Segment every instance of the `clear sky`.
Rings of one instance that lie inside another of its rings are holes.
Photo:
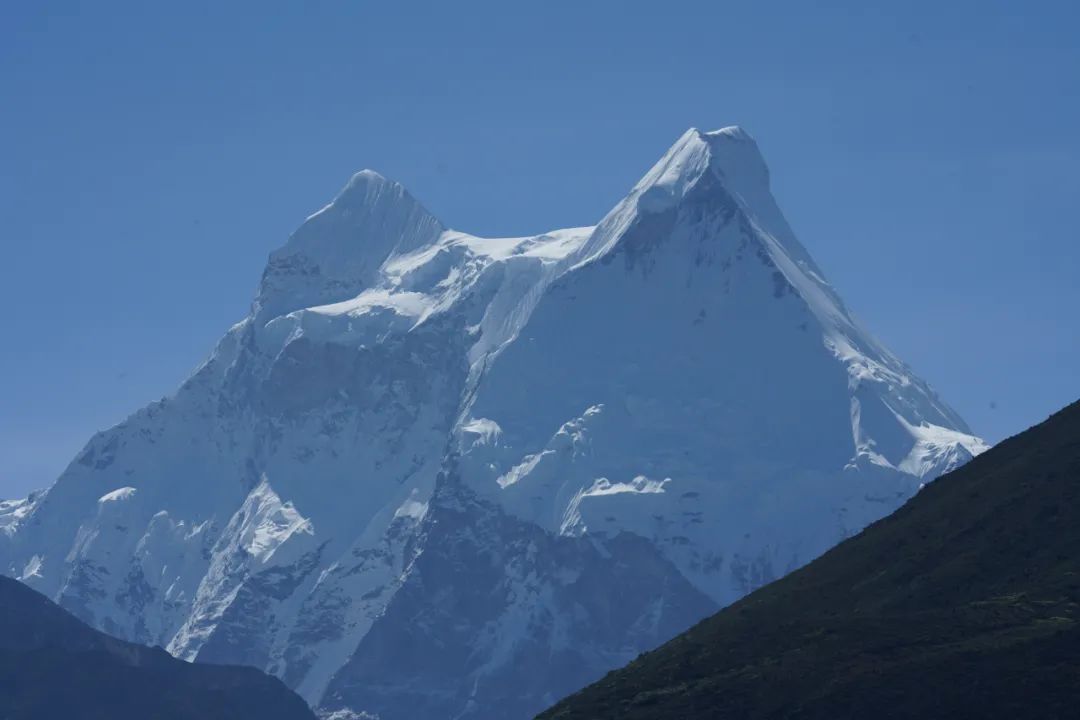
[[[865,324],[942,393],[986,439],[997,442],[1080,396],[1080,172],[1080,9],[1077,3],[1040,1],[800,2],[347,2],[73,2],[6,2],[0,10],[0,370],[0,498],[49,484],[91,435],[175,388],[247,308],[268,253],[357,170],[368,166],[402,182],[446,224],[480,234],[515,235],[596,222],[685,129],[742,125],[756,137],[771,166],[775,193],[800,238]]]

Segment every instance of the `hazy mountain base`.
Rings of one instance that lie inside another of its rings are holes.
[[[381,717],[392,717],[408,706],[417,718],[455,717],[463,709],[490,717],[525,717],[579,686],[583,677],[600,677],[599,668],[627,661],[656,638],[672,637],[681,630],[682,618],[700,617],[714,610],[716,604],[694,589],[648,541],[628,532],[602,543],[582,538],[552,536],[534,525],[512,518],[480,499],[454,477],[441,481],[418,543],[426,549],[417,558],[407,581],[394,597],[380,622],[368,633],[348,663],[337,673],[323,701],[324,708],[361,707]],[[465,689],[459,683],[463,674],[484,679]]]

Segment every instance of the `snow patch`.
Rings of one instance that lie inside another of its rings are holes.
[[[24,567],[18,579],[24,582],[28,582],[32,579],[42,577],[43,558],[39,555],[35,554],[28,561]]]
[[[581,493],[581,497],[599,497],[624,493],[636,493],[640,494],[657,493],[663,493],[666,485],[671,482],[671,477],[659,481],[651,480],[644,476],[638,476],[627,483],[612,482],[605,478],[598,478],[591,487]]]
[[[116,503],[131,499],[136,493],[136,488],[128,486],[117,489],[103,495],[97,501],[101,505],[112,503]]]
[[[267,564],[279,547],[296,534],[315,535],[314,526],[295,509],[291,501],[283,502],[264,475],[259,485],[252,491],[240,512],[246,517],[242,522],[243,528],[240,535],[240,546],[261,564]]]

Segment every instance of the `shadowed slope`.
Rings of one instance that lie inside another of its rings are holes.
[[[1038,426],[1008,440],[927,487],[902,508],[799,571],[760,590],[561,703],[540,717],[552,720],[695,718],[748,718],[1073,717],[1080,697],[1080,467],[1080,403],[1074,403]]]
[[[160,648],[150,648],[121,641],[94,630],[22,583],[0,576],[0,717],[10,720],[49,718],[191,720],[312,720],[314,716],[301,699],[276,680],[252,668],[188,664],[174,658]]]

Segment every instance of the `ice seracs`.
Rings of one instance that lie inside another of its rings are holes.
[[[251,664],[274,673],[327,713],[395,718],[524,718],[724,605],[808,560],[900,505],[921,486],[986,447],[934,392],[860,326],[787,225],[769,190],[769,172],[754,140],[739,128],[687,132],[597,225],[517,238],[483,238],[445,227],[399,184],[364,170],[270,257],[250,314],[227,333],[204,364],[174,394],[91,439],[51,489],[29,501],[0,503],[0,569],[38,588],[95,626],[193,660]]]

